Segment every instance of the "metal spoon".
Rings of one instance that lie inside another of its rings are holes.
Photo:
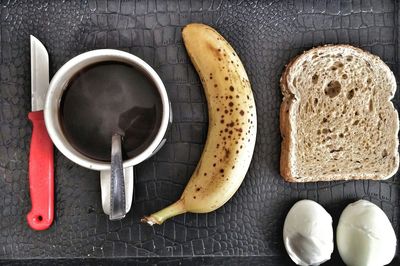
[[[122,136],[119,134],[115,134],[112,136],[111,159],[111,177],[110,209],[110,213],[109,220],[119,220],[125,217],[126,213],[125,190],[123,170],[122,156],[121,149]]]

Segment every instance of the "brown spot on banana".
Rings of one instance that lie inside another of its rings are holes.
[[[185,46],[193,64],[199,75],[203,86],[208,105],[209,123],[207,138],[201,158],[180,199],[173,204],[145,218],[144,222],[162,224],[166,219],[185,212],[204,213],[215,210],[227,202],[236,192],[246,175],[254,149],[256,133],[256,110],[251,88],[246,72],[237,54],[225,39],[215,30],[205,24],[189,24],[182,31],[183,39]],[[242,133],[247,133],[246,138],[241,137]],[[221,113],[225,114],[225,117],[221,118]],[[252,121],[253,126],[249,127]],[[239,127],[234,125],[239,123]]]
[[[210,52],[214,54],[215,58],[219,58],[220,56],[220,49],[215,47],[215,45],[210,44],[212,43],[207,43],[206,46],[209,50]]]

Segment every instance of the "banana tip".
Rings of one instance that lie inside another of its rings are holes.
[[[153,224],[158,224],[157,221],[156,221],[150,216],[146,216],[142,218],[141,221],[142,223],[146,223],[151,226],[155,225]]]

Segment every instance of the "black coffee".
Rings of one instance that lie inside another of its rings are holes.
[[[142,152],[154,139],[161,124],[162,106],[160,95],[155,85],[145,73],[130,65],[112,61],[108,61],[91,65],[79,72],[70,82],[61,100],[61,119],[64,132],[69,142],[79,151],[87,156],[96,160],[105,161],[111,161],[111,139],[113,134],[118,133],[124,136],[122,143],[123,155],[124,159],[131,158]]]

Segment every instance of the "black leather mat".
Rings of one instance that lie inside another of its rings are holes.
[[[79,1],[1,1],[0,48],[0,259],[50,258],[173,257],[210,256],[250,256],[264,257],[259,263],[282,265],[290,262],[285,251],[282,241],[283,220],[290,207],[299,199],[307,198],[318,201],[333,215],[335,229],[341,212],[347,204],[360,198],[367,199],[379,205],[389,217],[399,239],[400,213],[400,174],[385,181],[360,181],[295,184],[285,183],[279,175],[280,139],[278,115],[281,101],[279,78],[285,64],[294,56],[311,47],[328,43],[347,43],[359,46],[380,56],[391,68],[399,81],[398,8],[396,1],[241,1],[195,0]],[[135,203],[124,221],[112,222],[103,214],[100,196],[99,173],[79,167],[56,151],[55,158],[56,213],[54,225],[48,231],[36,232],[29,229],[25,217],[30,208],[27,162],[31,129],[27,116],[30,109],[30,68],[29,37],[32,33],[44,43],[49,52],[51,77],[68,60],[82,52],[100,48],[114,48],[127,51],[140,57],[154,67],[164,81],[172,103],[174,120],[166,145],[157,155],[136,167]],[[178,198],[198,161],[205,140],[207,128],[207,107],[199,79],[188,59],[181,38],[181,27],[191,22],[203,22],[214,27],[232,43],[247,69],[256,100],[258,117],[258,138],[252,164],[245,180],[237,193],[225,206],[209,214],[186,214],[172,219],[160,226],[151,227],[140,223],[140,217],[167,205]],[[329,264],[338,265],[341,261],[336,250]],[[400,110],[400,100],[398,92],[394,100],[395,107]],[[204,265],[213,263],[207,259]]]

